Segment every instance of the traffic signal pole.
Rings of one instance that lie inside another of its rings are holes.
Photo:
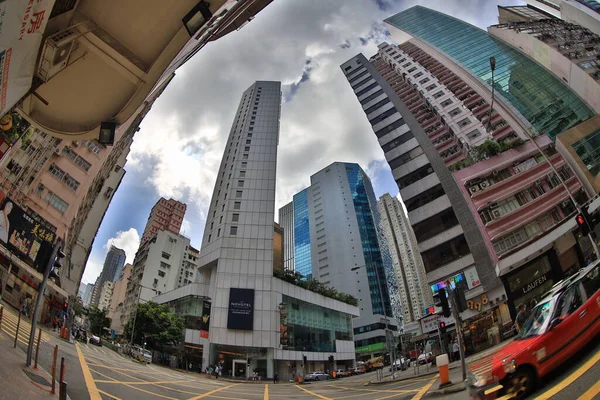
[[[464,350],[464,340],[462,330],[462,321],[459,314],[458,306],[456,298],[456,290],[452,290],[450,295],[451,311],[455,320],[455,323],[458,341],[461,363],[462,373],[462,377],[463,383],[467,377],[467,373],[465,357]],[[446,287],[450,287],[449,282],[448,282]]]
[[[38,294],[34,310],[32,316],[31,329],[29,337],[28,348],[27,352],[26,365],[28,368],[31,364],[34,346],[34,342],[37,325],[37,321],[42,299],[44,295],[47,282],[49,276],[55,261],[60,248],[60,241],[57,241],[54,247],[50,258],[46,267],[44,271],[43,279],[39,286],[38,290]]]

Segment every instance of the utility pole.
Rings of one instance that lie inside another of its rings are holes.
[[[462,379],[464,383],[467,377],[467,373],[465,357],[464,350],[464,340],[462,332],[462,321],[459,314],[458,307],[456,299],[456,290],[452,290],[450,297],[451,305],[451,309],[453,316],[455,320],[455,325],[457,334],[459,349],[461,361],[462,375]],[[448,280],[445,285],[450,289],[450,283]]]
[[[38,294],[32,316],[31,329],[29,338],[26,362],[26,366],[31,366],[32,357],[34,346],[34,342],[37,326],[37,322],[39,311],[44,294],[47,282],[50,274],[55,265],[57,258],[64,258],[65,256],[60,249],[61,244],[60,240],[57,240],[43,274],[43,279],[38,288]]]

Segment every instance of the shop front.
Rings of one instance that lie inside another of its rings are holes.
[[[519,305],[523,304],[529,310],[552,288],[554,284],[563,278],[563,272],[557,255],[555,249],[551,249],[538,257],[512,272],[502,277],[502,281],[505,287],[508,297],[508,303],[512,318],[516,317]]]

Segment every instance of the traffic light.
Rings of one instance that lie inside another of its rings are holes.
[[[58,272],[57,270],[63,267],[63,260],[65,256],[64,252],[59,248],[57,252],[56,256],[50,268],[49,278],[51,278],[58,279],[59,277],[57,273]]]
[[[446,332],[446,323],[442,321],[442,322],[439,323],[439,330],[441,334],[445,334]]]
[[[578,226],[580,229],[580,231],[583,236],[587,236],[590,232],[590,227],[586,218],[587,211],[583,208],[581,213],[579,213],[576,217],[576,222]]]
[[[332,355],[329,356],[329,361],[330,363],[334,363],[334,356]]]
[[[456,300],[458,311],[461,312],[465,311],[468,307],[467,306],[467,301],[465,296],[465,292],[466,290],[467,292],[468,288],[466,281],[464,279],[456,283],[456,287],[455,291],[456,295]]]
[[[439,294],[439,298],[442,309],[442,313],[444,317],[448,318],[451,314],[451,313],[447,297],[446,289],[444,288],[440,288],[438,292]]]

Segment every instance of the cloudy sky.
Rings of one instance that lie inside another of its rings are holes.
[[[126,167],[127,173],[112,202],[97,236],[83,279],[84,283],[93,283],[100,272],[108,247],[113,244],[126,250],[128,263],[132,261],[152,205],[162,196],[183,201],[188,205],[182,233],[191,238],[192,246],[200,246],[207,211],[222,153],[242,92],[256,80],[277,80],[282,82],[283,96],[277,181],[276,216],[279,207],[291,201],[293,195],[307,186],[311,175],[334,161],[357,162],[364,168],[372,179],[377,197],[387,192],[395,196],[398,190],[371,128],[338,65],[361,52],[368,58],[376,52],[377,44],[389,38],[382,22],[384,18],[418,4],[449,14],[482,28],[497,23],[497,2],[488,0],[403,1],[383,0],[275,0],[244,28],[208,45],[178,71],[175,78],[148,114],[136,136]],[[520,4],[517,0],[499,1],[503,5]]]

